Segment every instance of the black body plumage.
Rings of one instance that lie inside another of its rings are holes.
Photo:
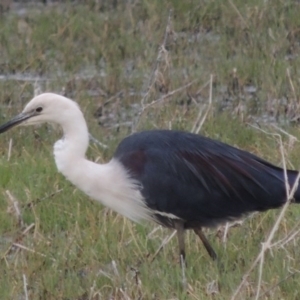
[[[174,218],[168,218],[168,214],[175,216],[183,221],[184,229],[203,227],[210,227],[231,219],[238,218],[247,213],[277,208],[284,204],[286,200],[286,192],[283,169],[276,166],[250,153],[209,138],[186,132],[162,130],[154,130],[134,134],[124,139],[117,148],[114,157],[120,161],[135,179],[142,184],[142,192],[148,207],[152,209],[158,221],[169,227],[174,227]],[[289,170],[287,172],[290,187],[294,184],[298,172]],[[296,202],[300,202],[300,193],[299,188],[294,195]],[[161,212],[161,215],[154,212]]]

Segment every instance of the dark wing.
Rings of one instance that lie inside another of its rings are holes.
[[[124,140],[116,151],[115,157],[121,161],[134,178],[140,181],[143,187],[142,193],[146,200],[148,206],[153,210],[176,216],[190,223],[205,226],[213,225],[229,219],[239,217],[247,212],[260,211],[281,206],[285,201],[286,194],[283,174],[283,170],[249,153],[219,142],[196,135],[181,132],[167,131],[150,131],[134,135]],[[290,176],[294,180],[296,172],[290,171]]]

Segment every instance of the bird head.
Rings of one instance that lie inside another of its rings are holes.
[[[18,125],[23,125],[23,126],[39,124],[47,122],[53,123],[57,123],[61,125],[67,120],[74,111],[78,112],[80,110],[77,103],[65,97],[56,94],[50,93],[45,93],[39,95],[35,97],[27,104],[22,112],[0,127],[0,134]]]

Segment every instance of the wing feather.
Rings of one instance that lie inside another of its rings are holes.
[[[185,220],[194,221],[207,226],[257,210],[264,210],[284,204],[286,194],[283,174],[283,170],[252,154],[208,138],[187,133],[172,131],[150,131],[136,134],[125,139],[119,146],[115,155],[135,178],[141,182],[143,195],[148,206],[154,210],[177,216]]]

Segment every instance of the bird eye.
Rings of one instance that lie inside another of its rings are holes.
[[[41,111],[42,113],[43,108],[42,107],[38,107],[37,109],[36,107],[36,112],[40,113]]]

